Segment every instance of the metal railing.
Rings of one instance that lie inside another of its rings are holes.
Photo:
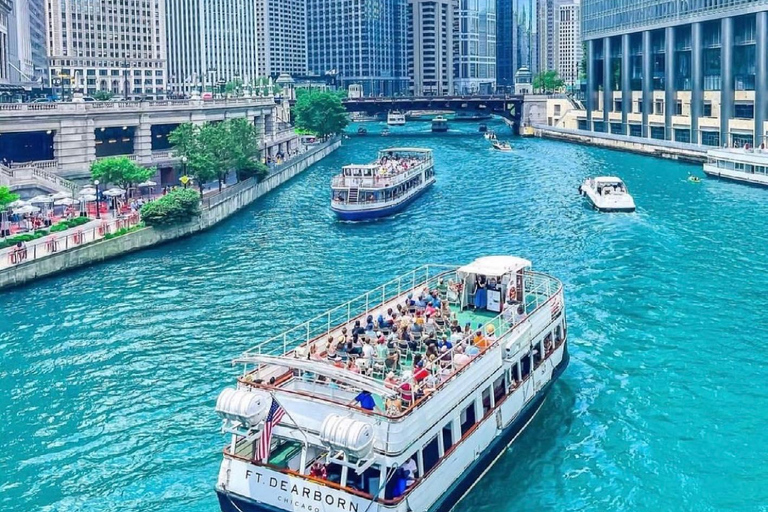
[[[559,133],[567,135],[577,135],[587,137],[595,137],[604,139],[643,145],[649,145],[687,151],[703,154],[712,147],[708,146],[658,139],[621,135],[604,132],[597,132],[585,130],[572,129],[568,129],[544,125],[534,124],[533,127],[540,132],[550,132]]]
[[[92,111],[125,110],[151,110],[160,107],[176,107],[181,106],[210,107],[253,105],[275,105],[274,96],[256,96],[248,98],[238,98],[207,100],[166,100],[132,101],[86,102],[61,102],[39,103],[0,103],[0,112],[31,112],[48,111],[65,113],[79,110]]]
[[[381,188],[396,186],[411,179],[415,175],[432,166],[433,164],[432,157],[419,162],[416,166],[396,174],[370,177],[358,176],[348,176],[338,175],[333,177],[332,182],[333,187]]]

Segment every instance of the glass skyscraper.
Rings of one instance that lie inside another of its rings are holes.
[[[582,0],[582,28],[587,47],[587,112],[578,122],[581,129],[710,145],[758,145],[765,142],[768,128],[768,0],[690,0],[675,2],[667,0]]]
[[[539,72],[535,15],[536,11],[536,0],[496,0],[497,38],[496,43],[497,65],[497,83],[500,88],[511,89],[514,85],[514,77],[517,70],[525,65],[534,73]]]
[[[459,5],[455,12],[455,22],[457,26],[455,33],[457,40],[457,52],[454,58],[454,87],[459,94],[470,94],[477,93],[486,94],[494,91],[496,86],[496,47],[497,41],[496,12],[496,0],[460,0]]]
[[[407,30],[407,0],[307,0],[308,69],[311,74],[320,75],[333,74],[338,84],[344,87],[360,83],[366,96],[390,96],[407,92],[409,85],[406,44]]]

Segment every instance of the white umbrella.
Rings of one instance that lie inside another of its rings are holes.
[[[144,182],[138,184],[138,187],[153,187],[157,185],[157,183],[151,180],[148,180]]]
[[[82,196],[83,195],[91,195],[96,193],[96,189],[94,187],[88,186],[86,187],[85,187],[79,191],[78,195]]]
[[[55,207],[56,206],[68,206],[81,203],[80,202],[80,201],[72,198],[66,197],[67,198],[62,198],[54,202]]]
[[[40,208],[31,205],[27,205],[13,210],[13,213],[22,215],[27,214],[36,213],[40,211]]]
[[[9,207],[13,209],[18,208],[20,208],[29,204],[28,202],[20,199],[10,203],[8,206]]]
[[[81,195],[79,199],[84,202],[89,202],[96,201],[97,197],[95,195],[91,194],[84,194],[86,195]]]
[[[113,188],[103,192],[103,195],[105,195],[109,197],[117,197],[121,196],[125,194],[125,190],[118,188]]]
[[[52,195],[53,200],[59,200],[68,198],[72,198],[72,192],[63,191],[62,192],[58,192]]]
[[[38,195],[29,200],[28,202],[32,204],[48,204],[53,202],[54,201],[52,197],[47,195]]]

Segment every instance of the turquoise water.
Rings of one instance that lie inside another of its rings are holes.
[[[457,508],[462,511],[759,511],[768,504],[768,393],[766,385],[768,315],[768,203],[766,190],[709,180],[695,186],[684,179],[695,166],[549,141],[516,139],[514,153],[492,152],[480,136],[413,138],[395,136],[352,138],[339,151],[235,217],[204,234],[0,294],[0,511],[216,512],[213,487],[224,442],[213,408],[218,391],[232,383],[237,371],[228,362],[246,347],[424,262],[463,263],[479,255],[510,253],[532,258],[537,268],[558,275],[566,284],[572,363],[527,431]],[[328,209],[328,182],[341,164],[370,160],[383,144],[420,145],[435,148],[438,183],[403,214],[385,221],[355,225],[336,222]],[[598,214],[585,207],[576,191],[582,178],[593,173],[623,176],[640,207],[636,214]]]

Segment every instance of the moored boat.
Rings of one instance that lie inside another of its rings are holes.
[[[633,197],[629,193],[625,184],[620,178],[614,177],[596,177],[586,179],[579,188],[580,194],[586,197],[592,204],[595,209],[602,212],[634,212],[636,207]]]
[[[720,178],[763,186],[768,186],[768,152],[764,149],[736,149],[722,148],[707,151],[707,162],[703,164],[703,170],[707,176]]]
[[[432,150],[420,148],[389,148],[379,152],[377,160],[370,164],[344,166],[341,173],[333,178],[331,208],[339,219],[351,221],[369,220],[390,215],[399,212],[425,191],[435,182]]]
[[[448,120],[442,116],[438,116],[432,119],[431,126],[431,132],[448,132]]]
[[[540,411],[548,392],[568,365],[567,329],[562,282],[551,276],[531,270],[531,261],[509,256],[484,257],[462,267],[425,266],[399,277],[245,352],[234,362],[245,367],[236,387],[223,390],[215,406],[229,437],[215,489],[223,512],[327,511],[374,512],[443,511],[454,507]],[[460,327],[469,321],[478,331],[464,335]]]
[[[404,113],[397,111],[392,111],[388,113],[387,120],[387,124],[391,126],[401,126],[406,124],[406,117]]]

